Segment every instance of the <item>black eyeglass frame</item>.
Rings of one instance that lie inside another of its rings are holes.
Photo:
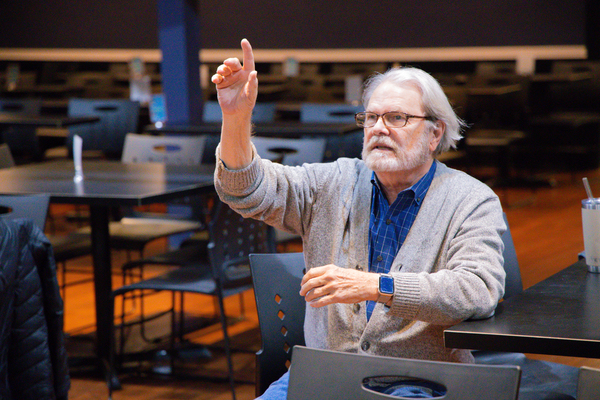
[[[434,121],[435,119],[429,116],[419,116],[406,113],[398,111],[392,111],[381,114],[381,115],[373,112],[369,112],[365,111],[366,112],[360,112],[355,114],[355,121],[358,127],[369,128],[376,125],[380,117],[387,128],[402,128],[407,125],[410,118],[416,118],[429,120]],[[401,114],[405,116],[405,122],[403,126],[397,127],[390,127],[386,124],[385,115],[392,113],[395,114]],[[359,122],[359,115],[364,116],[366,121],[366,114],[373,114],[377,116],[377,119],[373,125],[368,127],[364,125],[364,123]]]

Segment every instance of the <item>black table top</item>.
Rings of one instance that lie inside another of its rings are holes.
[[[355,124],[343,123],[304,123],[297,121],[281,121],[270,123],[258,123],[253,126],[254,133],[258,136],[288,138],[295,138],[309,136],[330,136],[343,135],[358,130],[363,130]],[[152,126],[147,127],[146,131],[152,133],[161,133],[198,134],[220,134],[221,130],[221,123],[206,123],[199,125],[191,126],[169,125],[159,128]]]
[[[584,261],[579,261],[564,270],[529,288],[521,294],[510,298],[500,303],[494,316],[488,319],[475,321],[465,321],[444,331],[445,345],[450,348],[459,348],[558,355],[578,357],[600,358],[600,274],[589,273]]]
[[[574,82],[584,80],[588,80],[592,78],[593,74],[588,71],[584,71],[580,72],[566,72],[542,73],[534,74],[529,77],[530,81],[534,83],[555,83]]]
[[[89,117],[45,116],[29,116],[6,113],[0,113],[0,126],[23,126],[46,127],[52,127],[61,128],[74,125],[81,124],[91,123],[99,121],[100,117]]]
[[[61,160],[27,165],[0,170],[0,194],[26,194],[45,193],[50,195],[52,202],[61,203],[112,206],[133,206],[165,201],[174,198],[199,193],[206,190],[212,190],[214,166],[205,165],[199,166],[173,166],[160,163],[146,163],[126,164],[116,161],[94,160],[83,160],[84,181],[78,184],[73,181],[74,167],[72,160]]]

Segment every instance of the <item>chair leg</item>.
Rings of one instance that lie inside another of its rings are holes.
[[[120,390],[121,386],[117,376],[115,363],[116,351],[115,337],[114,314],[114,296],[111,296],[111,308],[113,316],[110,323],[110,340],[109,349],[108,360],[101,360],[106,364],[104,365],[106,376],[106,380],[108,391],[108,399],[111,400],[112,398],[112,394],[114,390]]]
[[[243,293],[244,292],[240,293],[239,292],[238,296],[240,307],[240,315],[242,319],[245,319],[245,305]]]
[[[62,278],[61,286],[60,288],[62,293],[61,293],[63,301],[63,312],[66,307],[66,262],[62,262],[61,265],[61,280]]]
[[[171,320],[171,324],[170,347],[170,369],[172,373],[174,371],[175,349],[175,340],[176,318],[175,304],[176,300],[176,292],[172,291],[172,299]]]
[[[180,302],[179,323],[179,330],[178,334],[179,338],[179,342],[181,343],[183,342],[185,325],[184,303],[184,292],[180,292]]]
[[[124,306],[126,294],[123,294],[121,304],[121,309],[120,322],[121,320],[120,329],[119,353],[119,366],[121,363],[121,358],[124,353],[125,341],[125,306]]]
[[[220,318],[224,337],[225,347],[226,354],[229,372],[229,381],[232,393],[232,399],[236,400],[235,387],[234,374],[232,358],[231,353],[231,349],[230,340],[227,329],[227,320],[224,307],[224,302],[222,294],[219,288],[218,299],[220,314]]]

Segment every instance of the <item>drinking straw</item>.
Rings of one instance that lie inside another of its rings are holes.
[[[583,177],[583,181],[584,187],[586,191],[588,197],[591,201],[595,201],[595,199],[592,194],[592,193],[587,177]]]

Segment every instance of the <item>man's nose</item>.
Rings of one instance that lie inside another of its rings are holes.
[[[374,133],[376,134],[380,134],[387,135],[390,133],[388,128],[385,124],[382,116],[379,116],[375,124],[372,128]]]

